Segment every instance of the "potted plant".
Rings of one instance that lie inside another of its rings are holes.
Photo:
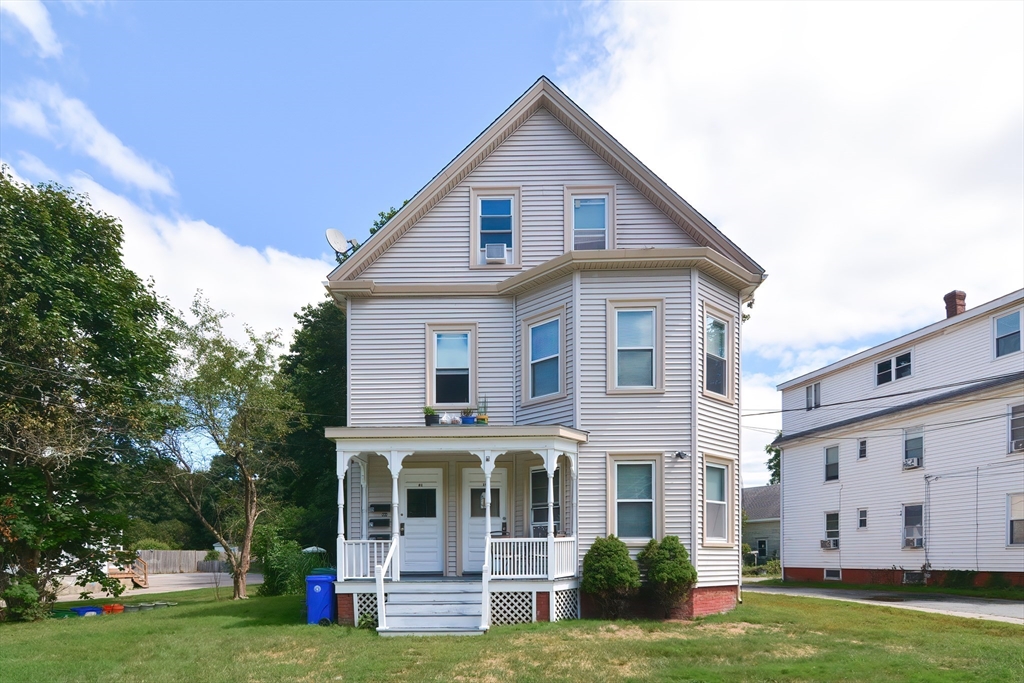
[[[425,426],[433,426],[438,425],[440,419],[436,412],[433,408],[429,406],[425,406],[423,410],[425,418]]]
[[[475,419],[473,415],[474,409],[472,408],[465,408],[461,410],[461,424],[466,425],[471,425],[475,423]]]
[[[476,423],[481,425],[485,425],[488,423],[487,406],[487,399],[485,395],[482,399],[478,412],[476,416]]]

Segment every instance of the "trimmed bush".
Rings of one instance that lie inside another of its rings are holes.
[[[171,547],[168,543],[156,539],[148,538],[144,538],[133,544],[133,550],[171,550],[176,549]]]
[[[639,568],[629,555],[629,551],[626,544],[612,534],[605,538],[597,538],[584,557],[581,590],[594,596],[606,618],[617,619],[623,611],[626,600],[638,590],[641,584]]]
[[[647,586],[658,606],[664,610],[664,617],[669,617],[673,609],[684,601],[697,581],[697,573],[689,559],[687,551],[676,536],[671,535],[663,538],[661,542],[652,539],[638,555],[637,561],[646,581]]]

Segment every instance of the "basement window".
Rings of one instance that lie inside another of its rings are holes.
[[[825,580],[841,580],[841,569],[824,569],[824,576]]]

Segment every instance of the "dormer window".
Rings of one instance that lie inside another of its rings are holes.
[[[602,250],[607,248],[607,203],[607,197],[583,197],[575,196],[573,200],[573,250]]]
[[[995,344],[996,358],[1021,351],[1021,315],[1019,311],[995,319]]]
[[[519,261],[520,241],[519,215],[520,211],[520,193],[518,188],[474,187],[471,191],[471,223],[470,268],[493,268],[516,267]]]
[[[876,364],[876,387],[902,378],[911,376],[912,372],[912,354],[910,351],[882,361]]]

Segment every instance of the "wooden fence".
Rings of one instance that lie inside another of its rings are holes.
[[[148,564],[148,574],[193,573],[200,571],[198,564],[204,561],[208,551],[204,550],[138,550],[136,554]]]

